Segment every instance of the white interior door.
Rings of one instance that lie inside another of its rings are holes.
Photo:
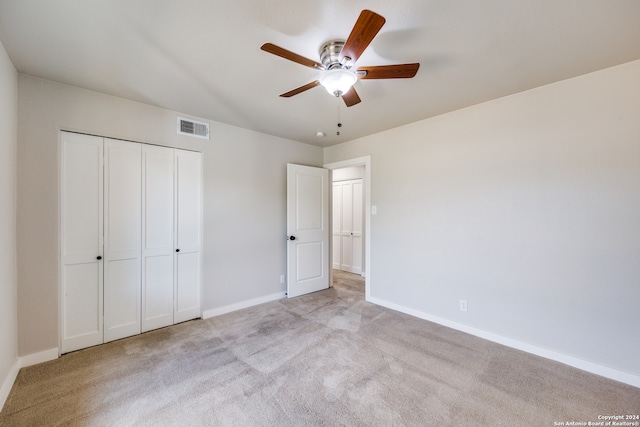
[[[325,169],[292,164],[287,164],[287,227],[288,241],[287,256],[288,260],[287,273],[287,294],[289,298],[329,288],[329,171]]]
[[[147,145],[142,146],[142,178],[143,196],[142,211],[143,215],[142,238],[142,332],[174,324],[173,314],[174,310],[174,235],[173,231],[174,223],[174,152],[172,148]]]
[[[201,160],[201,153],[175,149],[175,183],[176,187],[175,198],[175,262],[174,266],[175,284],[174,305],[175,303],[174,322],[177,323],[201,317],[200,298],[201,284],[202,213]]]
[[[141,144],[124,141],[105,139],[104,145],[105,191],[104,206],[105,210],[104,241],[104,340],[106,342],[141,333],[141,150]]]
[[[64,353],[103,343],[103,165],[103,138],[64,132],[61,132],[61,281],[62,290],[61,305],[61,352]]]

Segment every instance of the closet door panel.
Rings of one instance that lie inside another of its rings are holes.
[[[62,273],[65,278],[65,307],[64,335],[66,340],[83,337],[80,341],[87,341],[87,346],[102,343],[101,320],[97,314],[101,311],[99,306],[102,299],[96,290],[100,288],[100,270],[98,262],[88,262],[65,266]],[[94,339],[88,337],[98,332],[99,338]],[[64,352],[73,350],[71,348],[64,348]]]
[[[105,321],[105,342],[111,341],[140,333],[140,258],[128,258],[130,259],[112,260],[106,264],[105,273]]]
[[[202,217],[201,154],[182,150],[175,149],[175,183],[176,187],[175,206],[175,289],[174,298],[175,302],[174,323],[201,317],[200,301],[201,297],[201,255]]]
[[[342,256],[341,251],[341,238],[342,216],[342,184],[338,183],[334,183],[332,187],[333,188],[332,195],[332,246],[333,250],[332,253],[332,264],[334,269],[340,269]]]
[[[174,300],[174,154],[173,148],[150,146],[143,146],[143,228],[142,233],[143,247],[142,251],[143,263],[142,279],[143,287],[142,314],[142,328],[143,332],[173,324]]]
[[[104,304],[105,342],[141,333],[141,166],[141,145],[137,143],[105,139],[105,201],[104,247],[105,251],[104,282]]]
[[[171,325],[174,323],[174,274],[173,255],[166,255],[152,256],[146,255],[144,259],[143,275],[144,279],[144,293],[143,304],[142,333],[151,330]]]
[[[349,181],[342,184],[342,227],[341,231],[342,243],[342,248],[341,269],[347,271],[351,271],[353,253],[352,234],[353,217],[352,206],[353,191],[352,190],[352,183]]]
[[[103,342],[103,175],[102,159],[103,155],[103,138],[65,132],[61,132],[61,293],[61,352],[64,353],[99,344]]]
[[[176,244],[183,253],[184,251],[191,252],[200,251],[201,241],[201,195],[202,191],[200,182],[201,180],[201,154],[197,153],[180,150],[175,150],[176,180]]]
[[[334,227],[333,258],[334,268],[362,275],[364,253],[363,239],[364,213],[363,208],[364,196],[363,179],[355,179],[334,183],[333,208]]]
[[[195,252],[181,254],[177,256],[176,270],[177,282],[175,297],[176,310],[174,318],[175,323],[193,319],[201,316],[200,309],[200,254]]]
[[[363,209],[364,205],[363,194],[363,183],[360,178],[352,183],[352,237],[352,256],[351,273],[362,274],[363,258],[363,225],[364,213]]]

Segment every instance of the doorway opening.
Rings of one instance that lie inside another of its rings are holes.
[[[331,205],[332,219],[331,233],[332,237],[332,269],[361,275],[365,274],[364,253],[364,189],[363,185],[364,175],[364,166],[355,166],[333,170],[332,175],[332,201]]]
[[[367,156],[333,163],[325,164],[323,167],[332,171],[332,193],[331,197],[333,215],[330,215],[331,225],[331,278],[329,282],[333,283],[333,269],[363,276],[365,289],[365,300],[369,300],[370,295],[371,273],[370,229],[371,217],[371,185],[370,156]],[[333,210],[337,204],[341,204],[339,216]]]

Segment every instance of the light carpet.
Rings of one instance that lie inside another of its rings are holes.
[[[297,298],[280,300],[205,320],[192,321],[62,356],[57,360],[22,369],[0,415],[0,425],[13,426],[74,425],[91,426],[340,426],[404,426],[553,426],[557,423],[598,421],[598,415],[640,414],[640,389],[635,388],[365,302],[363,281],[357,276],[337,271],[334,288]]]

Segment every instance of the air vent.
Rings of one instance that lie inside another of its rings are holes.
[[[177,133],[182,135],[186,135],[209,140],[209,124],[196,121],[179,117],[177,119]]]

